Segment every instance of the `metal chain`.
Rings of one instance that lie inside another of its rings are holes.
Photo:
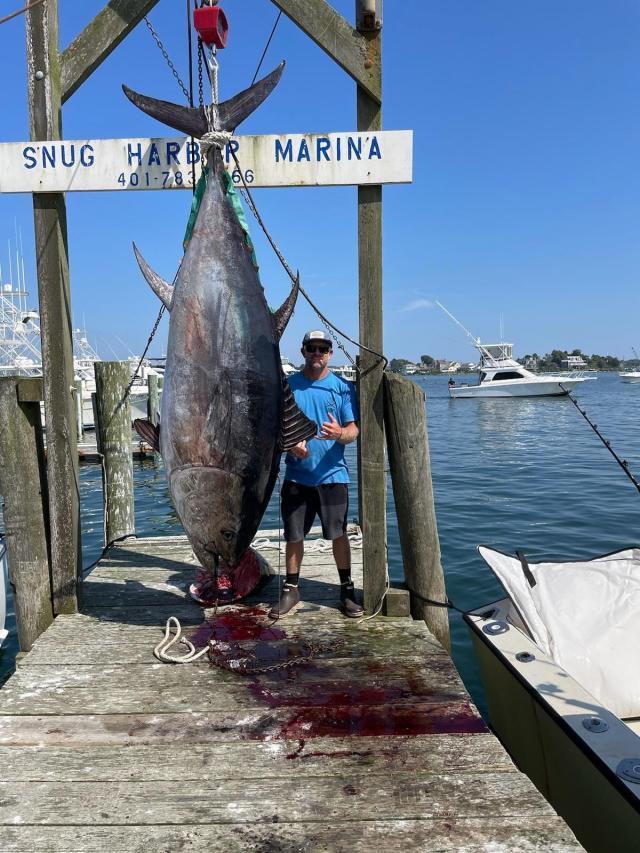
[[[201,108],[204,106],[203,83],[203,64],[202,60],[203,48],[201,38],[198,36],[198,47],[197,51],[198,55],[198,82],[199,104]]]
[[[162,304],[156,320],[138,364],[133,374],[129,384],[125,391],[123,400],[126,400],[130,393],[133,385],[138,375],[138,373],[157,330],[165,310],[166,310],[166,306]]]
[[[345,644],[343,640],[336,640],[326,643],[305,643],[306,652],[289,660],[265,666],[250,666],[251,656],[229,660],[221,657],[222,652],[216,650],[216,640],[210,640],[208,656],[212,665],[238,675],[250,676],[268,673],[289,668],[309,662],[320,653],[337,650]]]
[[[144,16],[145,23],[162,54],[168,65],[172,73],[179,85],[188,103],[190,99],[188,91],[178,72],[170,58],[167,51],[164,46],[148,17]]]

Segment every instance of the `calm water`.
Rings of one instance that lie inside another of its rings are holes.
[[[512,552],[520,547],[531,560],[566,557],[583,558],[640,542],[640,495],[568,399],[543,399],[449,400],[445,377],[428,377],[417,381],[426,393],[432,468],[442,555],[449,596],[458,607],[468,609],[501,597],[501,588],[477,553],[476,546],[481,543]],[[640,476],[640,384],[623,384],[615,374],[599,374],[597,379],[584,384],[575,395],[636,476]],[[176,534],[182,530],[169,501],[162,467],[143,462],[134,464],[137,535]],[[102,495],[99,465],[86,465],[81,468],[81,490],[84,564],[88,565],[100,555],[102,544]],[[483,709],[484,703],[469,637],[459,614],[451,613],[451,627],[454,658],[468,689]],[[389,484],[389,560],[392,579],[403,579],[396,523]],[[11,669],[17,646],[12,612],[8,624],[12,632],[0,654],[0,677]],[[278,507],[274,497],[263,521],[263,527],[278,527]],[[355,471],[355,447],[348,447],[352,475]],[[357,492],[352,486],[352,517],[357,514]]]

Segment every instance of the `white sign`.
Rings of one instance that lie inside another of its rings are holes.
[[[42,141],[0,144],[0,192],[57,192],[76,191],[182,189],[191,188],[194,166],[196,181],[201,173],[200,145],[187,138],[139,138],[127,139]],[[254,187],[379,184],[412,182],[412,131],[381,131],[377,132],[234,137],[223,151],[223,158],[236,185],[243,182],[232,156],[232,149],[237,157],[247,185]]]

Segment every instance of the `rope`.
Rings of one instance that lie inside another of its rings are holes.
[[[0,24],[3,24],[23,13],[27,12],[36,6],[43,2],[43,0],[32,0],[23,7],[11,13],[0,19]]]
[[[253,77],[250,86],[254,84],[272,39],[274,35],[282,14],[282,10],[280,10],[277,16],[270,35],[269,36]]]
[[[586,411],[580,407],[575,399],[568,390],[559,382],[560,386],[580,413],[591,427],[606,448],[611,454],[638,491],[640,493],[640,483],[634,476],[629,469],[629,462],[625,459],[621,459],[613,449],[609,440],[605,439],[598,429],[597,425],[592,422],[587,415]]]
[[[153,651],[154,656],[163,663],[172,663],[181,664],[193,662],[209,653],[209,646],[197,651],[192,642],[182,635],[182,628],[178,619],[171,615],[167,620],[163,639],[157,644]],[[171,655],[167,652],[177,643],[187,647],[187,652],[180,656]],[[171,631],[175,628],[175,634]]]

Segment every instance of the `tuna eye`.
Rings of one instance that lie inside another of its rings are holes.
[[[224,530],[223,529],[222,534],[223,539],[227,542],[229,542],[235,537],[235,533],[232,531],[228,530]]]

